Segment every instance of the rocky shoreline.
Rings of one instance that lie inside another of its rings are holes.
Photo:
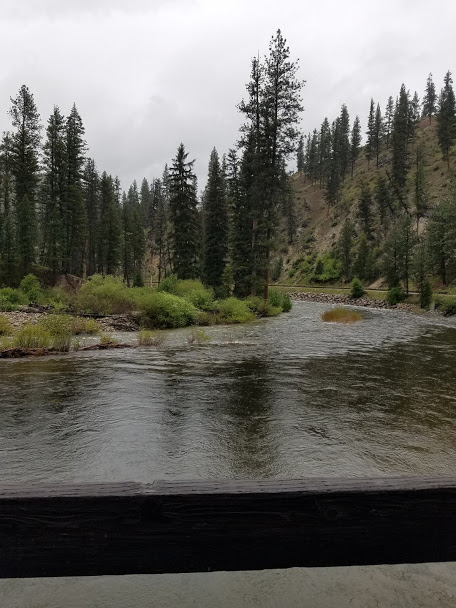
[[[85,318],[94,318],[99,325],[102,332],[122,331],[131,332],[139,330],[139,321],[133,316],[125,314],[115,315],[104,316],[98,315],[73,315],[76,316],[81,316]],[[19,329],[27,323],[36,324],[44,317],[53,312],[43,308],[37,308],[32,306],[28,306],[9,312],[0,312],[1,315],[6,317],[14,329]]]
[[[348,295],[338,294],[333,294],[314,292],[294,292],[289,294],[293,301],[315,302],[333,304],[356,306],[382,309],[399,310],[407,312],[412,312],[417,308],[412,305],[405,303],[400,303],[393,306],[387,304],[386,300],[382,300],[365,297],[354,299],[350,298]]]

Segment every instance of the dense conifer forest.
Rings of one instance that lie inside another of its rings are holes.
[[[209,158],[207,184],[199,194],[191,153],[182,142],[161,175],[126,186],[98,166],[89,153],[83,121],[75,104],[66,115],[56,105],[44,128],[31,91],[24,84],[10,103],[11,130],[2,135],[0,161],[0,286],[17,286],[23,277],[32,272],[51,285],[64,273],[85,278],[95,274],[121,276],[127,286],[139,286],[175,274],[181,279],[200,279],[216,292],[225,293],[228,284],[239,298],[257,294],[268,298],[269,281],[316,283],[350,281],[356,276],[366,284],[381,278],[402,297],[412,284],[423,294],[430,292],[430,282],[450,283],[456,278],[456,199],[452,179],[456,133],[456,103],[451,73],[447,72],[439,95],[431,74],[426,81],[422,100],[403,87],[383,105],[372,98],[366,113],[366,129],[358,115],[351,121],[346,104],[332,123],[325,117],[320,127],[305,135],[300,132],[303,81],[298,78],[298,67],[280,31],[271,39],[268,55],[252,59],[245,97],[237,106],[242,119],[238,140],[231,149],[220,153],[214,148]],[[296,161],[298,170],[294,175],[288,170]]]

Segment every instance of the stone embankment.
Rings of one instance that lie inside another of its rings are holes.
[[[387,304],[386,300],[382,300],[365,297],[354,299],[351,298],[347,295],[310,292],[296,292],[290,294],[291,299],[295,301],[316,302],[331,304],[357,306],[382,309],[400,310],[409,312],[413,312],[413,305],[402,303],[392,306]]]
[[[111,315],[107,316],[95,315],[79,315],[88,318],[94,318],[100,326],[101,331],[137,331],[139,328],[139,321],[133,316],[125,314],[120,315]],[[6,316],[13,328],[18,329],[27,323],[35,324],[39,322],[41,318],[49,314],[53,314],[53,310],[29,306],[31,307],[22,307],[16,311],[8,312],[0,312],[1,315]]]

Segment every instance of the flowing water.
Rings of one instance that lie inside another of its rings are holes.
[[[79,353],[51,358],[0,362],[0,482],[32,481],[73,482],[173,479],[233,479],[456,474],[456,325],[448,320],[389,311],[362,310],[363,320],[353,325],[323,324],[319,318],[328,305],[297,303],[290,314],[241,326],[207,328],[212,342],[201,347],[187,344],[188,329],[169,332],[165,345],[158,348]],[[54,608],[237,607],[264,606],[344,608],[456,606],[456,564],[423,565],[175,575],[14,580],[0,581],[0,608]]]

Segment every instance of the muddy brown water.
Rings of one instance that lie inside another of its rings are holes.
[[[360,310],[364,320],[353,325],[323,324],[321,314],[330,307],[324,304],[296,303],[291,314],[242,326],[207,328],[212,342],[201,347],[187,344],[187,330],[171,331],[161,348],[79,353],[34,360],[0,361],[0,478],[2,482],[149,481],[156,479],[229,479],[456,474],[456,325],[454,321],[383,310]],[[237,607],[264,606],[344,608],[456,606],[456,564],[415,565],[176,575],[13,580],[0,581],[1,608],[54,608]]]

